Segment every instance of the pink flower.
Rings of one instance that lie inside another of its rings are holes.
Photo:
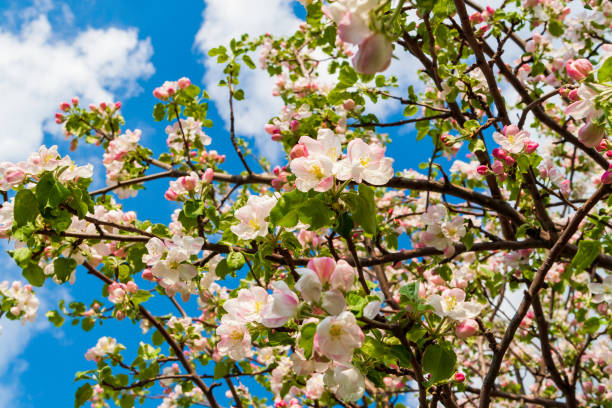
[[[291,171],[296,175],[296,188],[301,191],[306,192],[312,189],[316,191],[323,192],[329,190],[333,184],[333,174],[334,166],[338,157],[341,152],[341,145],[340,140],[330,129],[320,129],[316,140],[306,136],[302,136],[299,140],[299,145],[304,146],[304,149],[307,154],[291,160],[290,167]]]
[[[503,149],[504,149],[511,153],[516,154],[521,152],[525,148],[525,144],[528,140],[529,134],[527,131],[522,131],[515,125],[504,126],[503,133],[495,132],[493,134],[493,138],[495,142],[501,145]]]
[[[352,62],[353,66],[357,72],[368,75],[373,75],[378,72],[381,72],[387,69],[391,62],[393,50],[392,44],[383,33],[374,33],[365,39],[360,45],[357,54],[353,57]]]
[[[582,59],[573,60],[569,60],[566,65],[566,71],[568,75],[573,79],[577,81],[581,81],[587,77],[593,70],[593,65],[586,59],[582,58]]]
[[[578,88],[577,93],[580,98],[581,99],[568,106],[565,110],[565,114],[571,116],[575,119],[583,119],[585,118],[590,120],[595,119],[603,112],[595,107],[595,100],[599,93],[596,89],[584,83]]]
[[[336,316],[329,316],[322,320],[317,326],[314,343],[316,348],[319,353],[335,361],[347,364],[351,361],[354,349],[362,346],[364,338],[364,334],[357,324],[354,315],[350,312],[346,311]]]
[[[270,297],[268,303],[261,312],[261,321],[264,326],[272,328],[279,327],[283,325],[296,314],[299,303],[298,297],[289,288],[284,281],[276,281],[271,284],[273,288],[273,293]]]
[[[336,264],[335,268],[331,276],[330,280],[331,288],[336,289],[346,292],[352,288],[356,274],[354,268],[344,260],[339,260]]]

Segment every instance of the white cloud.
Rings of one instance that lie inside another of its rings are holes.
[[[84,102],[92,101],[113,100],[115,95],[129,96],[139,92],[138,79],[149,77],[155,71],[149,60],[153,52],[149,39],[140,40],[136,29],[119,29],[115,28],[97,29],[90,28],[69,39],[59,39],[54,36],[52,27],[46,14],[35,15],[20,16],[23,21],[17,32],[10,31],[5,27],[0,27],[0,91],[3,97],[0,101],[0,121],[3,125],[0,131],[0,160],[22,160],[40,145],[45,131],[57,134],[60,130],[53,117],[59,103],[75,95],[80,96]],[[68,24],[71,16],[70,9],[64,7],[62,11]]]
[[[212,48],[222,44],[227,45],[231,39],[245,33],[256,36],[268,33],[275,35],[287,35],[293,33],[302,21],[293,14],[292,2],[285,0],[207,0],[203,16],[203,23],[195,39],[195,45],[204,55]],[[283,105],[281,99],[272,96],[273,80],[266,72],[259,69],[251,70],[245,67],[240,74],[241,88],[245,90],[246,97],[244,101],[235,104],[236,122],[237,133],[242,136],[254,137],[260,153],[270,158],[277,158],[280,151],[279,144],[271,141],[263,129],[265,123],[272,117],[277,115]],[[207,56],[204,61],[206,72],[204,79],[205,86],[225,123],[229,124],[229,116],[227,88],[221,88],[216,85],[224,76],[222,72],[223,67]]]

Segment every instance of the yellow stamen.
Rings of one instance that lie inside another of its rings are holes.
[[[360,162],[363,167],[367,168],[369,164],[370,158],[360,158]]]

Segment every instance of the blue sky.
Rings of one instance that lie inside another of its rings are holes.
[[[40,144],[58,144],[62,153],[68,153],[68,146],[52,122],[58,103],[76,94],[86,103],[121,99],[128,128],[143,129],[143,144],[159,153],[165,146],[164,124],[155,123],[152,118],[153,89],[164,81],[186,76],[207,88],[214,97],[224,100],[226,90],[216,91],[213,86],[219,79],[211,62],[205,59],[204,50],[246,30],[260,34],[266,31],[289,33],[299,21],[294,13],[302,14],[299,5],[286,0],[211,0],[206,6],[201,0],[189,0],[178,2],[131,0],[30,1],[4,0],[0,3],[0,92],[5,98],[0,104],[0,119],[5,125],[0,131],[0,160],[22,160]],[[40,292],[43,302],[38,323],[27,327],[3,321],[4,332],[0,337],[0,407],[72,407],[75,385],[72,380],[76,371],[94,368],[82,355],[103,335],[113,336],[129,348],[137,347],[140,330],[125,323],[107,323],[87,333],[67,324],[59,331],[50,329],[45,323],[44,313],[55,306],[60,296],[84,301],[94,294],[101,298],[99,283],[81,272],[74,285],[60,288],[50,285]],[[272,99],[270,83],[262,72],[246,74],[244,83],[247,99],[238,106],[238,132],[254,139],[260,154],[278,159],[278,149],[263,132],[263,125],[281,106],[280,101]],[[137,199],[125,200],[125,207],[137,211],[141,219],[148,218],[158,222],[167,222],[174,206],[160,196],[167,186],[167,180],[152,183]],[[224,118],[227,113],[223,104],[217,110],[211,102],[211,118],[216,126],[208,132],[214,140],[210,148],[227,155],[226,171],[241,172],[239,161],[231,148]],[[415,154],[413,133],[392,134],[396,141],[387,154],[395,158],[395,170],[417,167],[427,153]],[[90,161],[96,164],[96,174],[103,184],[102,150],[88,147],[73,156],[80,162]],[[11,259],[2,254],[7,267],[0,272],[0,280],[15,278],[18,272]],[[393,65],[401,72],[401,62],[394,61]]]

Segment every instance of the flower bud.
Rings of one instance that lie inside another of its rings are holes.
[[[307,157],[308,155],[308,151],[305,145],[301,144],[297,144],[291,149],[290,154],[290,159],[292,160],[301,157]]]
[[[533,141],[528,141],[525,143],[525,147],[526,153],[530,154],[534,152],[535,152],[539,145],[537,142]]]
[[[63,102],[59,104],[60,110],[61,110],[65,112],[69,111],[70,107],[70,104],[67,102]]]
[[[355,103],[353,99],[348,99],[343,102],[343,106],[347,111],[351,111],[355,107]]]
[[[494,150],[493,148],[492,154],[495,158],[500,160],[504,160],[507,155],[507,154],[504,149],[499,148],[495,148]]]
[[[79,98],[77,97],[73,97],[71,100],[72,104],[75,106],[77,106],[79,103]]]
[[[605,130],[601,127],[592,123],[593,122],[588,122],[580,128],[578,134],[578,138],[585,146],[590,147],[595,147],[599,145],[603,139],[605,135]]]
[[[213,180],[214,176],[214,172],[212,168],[207,168],[202,176],[202,181],[208,184],[210,184]]]
[[[466,319],[457,325],[456,330],[456,334],[458,338],[464,339],[473,336],[478,330],[478,323],[473,319]]]
[[[612,171],[608,170],[602,174],[601,181],[602,184],[612,184]]]
[[[506,156],[505,159],[504,159],[507,165],[511,166],[515,163],[515,159],[514,159],[510,156]]]
[[[454,377],[456,382],[461,382],[465,381],[465,376],[463,373],[457,372]]]
[[[298,120],[292,120],[290,123],[290,127],[291,131],[295,131],[294,132],[299,128],[299,124],[300,124]]]
[[[485,175],[487,174],[489,169],[488,168],[486,165],[479,165],[477,168],[477,173],[481,175]]]
[[[185,77],[183,77],[178,80],[178,85],[180,89],[184,89],[191,85],[190,79]]]
[[[374,33],[368,37],[360,44],[359,49],[352,61],[354,67],[356,71],[363,74],[370,75],[386,70],[390,64],[393,51],[392,43],[382,34],[378,33]]]
[[[582,59],[573,60],[569,60],[566,64],[566,71],[568,75],[573,79],[577,81],[581,81],[587,77],[593,70],[592,64],[586,59],[582,58]]]

